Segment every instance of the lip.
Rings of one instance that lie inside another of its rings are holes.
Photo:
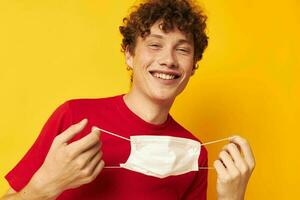
[[[173,79],[174,80],[178,79],[181,75],[181,73],[177,71],[171,70],[149,70],[149,72],[151,75],[156,72],[157,73],[161,73],[171,75],[173,75],[177,78]]]
[[[179,79],[181,75],[177,72],[171,71],[153,70],[149,71],[150,76],[161,84],[166,85],[172,85],[178,82]],[[171,74],[169,75],[174,75],[178,78],[172,79],[163,79],[153,76],[155,75],[151,74],[155,72],[160,73]]]

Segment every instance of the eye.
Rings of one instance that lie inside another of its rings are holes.
[[[178,51],[187,52],[187,50],[182,48],[177,49]]]
[[[160,49],[162,46],[160,44],[156,43],[152,43],[148,45],[151,49]]]
[[[186,48],[177,48],[176,50],[181,53],[184,54],[189,54],[190,52],[190,50]]]

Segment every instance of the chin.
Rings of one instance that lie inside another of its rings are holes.
[[[167,93],[162,91],[160,92],[156,92],[151,95],[152,99],[157,102],[165,104],[165,103],[168,104],[173,103],[173,102],[175,99],[177,95],[173,93],[167,92]]]

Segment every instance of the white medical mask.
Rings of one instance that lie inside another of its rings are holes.
[[[131,152],[129,157],[126,163],[119,165],[122,167],[131,170],[135,171],[155,177],[164,178],[171,175],[178,175],[186,173],[192,171],[198,171],[198,158],[200,154],[201,147],[200,143],[194,140],[183,138],[167,136],[130,136],[131,144]]]
[[[105,168],[123,168],[137,172],[147,175],[156,177],[160,178],[164,178],[169,176],[178,175],[184,174],[193,171],[197,171],[201,169],[212,169],[208,167],[198,167],[198,159],[200,155],[201,149],[201,145],[206,145],[194,140],[185,138],[169,136],[161,136],[147,135],[131,136],[130,139],[121,136],[111,132],[98,128],[101,131],[120,138],[130,141],[131,151],[128,160],[124,163],[120,164],[120,166],[105,166]],[[206,144],[227,140],[228,138],[216,141],[207,143]]]

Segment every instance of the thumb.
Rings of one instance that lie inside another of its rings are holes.
[[[74,136],[82,131],[86,125],[88,121],[85,117],[84,119],[77,123],[72,125],[59,135],[58,134],[57,138],[58,136],[61,143],[65,143],[67,142],[74,137]]]

